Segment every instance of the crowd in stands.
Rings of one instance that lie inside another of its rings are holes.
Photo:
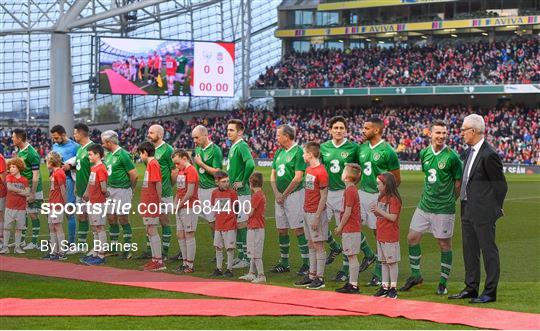
[[[449,85],[462,84],[501,84],[506,83],[527,84],[540,82],[540,65],[539,38],[520,38],[490,43],[486,41],[458,42],[449,45],[442,43],[401,47],[383,48],[375,46],[342,50],[330,49],[312,49],[307,52],[292,52],[284,56],[282,61],[275,66],[267,67],[264,73],[260,75],[255,84],[255,88],[322,88],[378,86],[386,87],[406,85],[423,86],[445,84]]]

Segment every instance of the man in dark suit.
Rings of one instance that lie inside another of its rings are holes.
[[[503,204],[507,191],[507,185],[504,174],[501,160],[494,148],[486,142],[484,137],[485,125],[483,118],[475,114],[465,117],[461,130],[461,134],[465,142],[469,147],[463,155],[464,163],[464,170],[460,195],[461,205],[462,236],[465,271],[465,289],[459,293],[449,297],[449,299],[458,299],[471,298],[470,303],[484,303],[496,301],[497,287],[500,274],[500,265],[498,248],[495,242],[496,220],[503,215]],[[480,272],[480,251],[482,253],[486,276],[485,288],[479,297]]]

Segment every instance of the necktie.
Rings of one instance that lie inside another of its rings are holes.
[[[465,167],[461,186],[460,193],[460,200],[467,200],[466,191],[467,184],[469,179],[469,170],[472,165],[472,158],[474,154],[475,150],[471,146],[468,156]]]

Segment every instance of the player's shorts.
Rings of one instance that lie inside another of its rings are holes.
[[[193,209],[185,208],[180,209],[176,215],[176,223],[177,231],[193,232],[196,231],[197,225],[198,215],[193,212]]]
[[[77,211],[81,210],[80,211],[84,214],[82,215],[87,215],[88,214],[88,210],[87,206],[88,206],[84,200],[80,197],[77,196],[76,199],[76,201]],[[77,215],[80,216],[82,216],[81,215]],[[82,207],[79,207],[80,206]]]
[[[377,241],[377,252],[378,260],[383,263],[395,263],[400,261],[400,247],[399,242],[386,243]]]
[[[55,224],[62,223],[64,218],[64,213],[50,213],[48,216],[48,224]]]
[[[176,73],[175,76],[175,80],[179,82],[183,82],[185,77],[185,74],[181,73]]]
[[[277,229],[296,229],[304,227],[304,212],[303,210],[305,190],[303,189],[297,191],[290,194],[286,199],[283,205],[275,204],[275,209],[276,225]]]
[[[123,206],[127,204],[131,205],[133,193],[131,188],[109,188],[110,196],[109,198],[111,201],[115,201],[114,206],[110,205],[108,207],[107,213],[110,215],[128,215],[130,212],[130,210],[125,211]]]
[[[106,217],[104,216],[104,212],[105,204],[101,203],[96,203],[92,204],[92,210],[89,210],[88,219],[91,225],[94,226],[102,226],[106,225]]]
[[[315,217],[315,213],[304,213],[304,230],[306,238],[309,241],[317,242],[324,241],[328,240],[328,220],[327,215],[325,210],[320,215],[321,223],[317,230],[315,231],[311,228],[311,224],[313,224]]]
[[[342,240],[343,254],[348,256],[355,255],[359,254],[360,250],[361,242],[361,232],[353,232],[349,233],[342,233]]]
[[[26,229],[26,211],[24,210],[16,210],[7,208],[5,209],[4,222],[4,228],[8,230],[11,226],[11,224],[15,222],[16,229],[22,230]]]
[[[170,84],[174,84],[175,80],[175,76],[173,76],[167,75],[166,78],[168,83]]]
[[[258,258],[258,259],[262,258],[264,244],[265,234],[265,228],[259,228],[257,229],[248,229],[247,234],[247,254],[249,258]]]
[[[6,198],[4,197],[5,198],[0,198],[0,212],[3,212],[5,209]]]
[[[330,220],[333,216],[337,224],[339,224],[342,210],[343,206],[343,198],[344,190],[338,190],[336,191],[328,191],[327,203],[326,204],[328,219]]]
[[[453,232],[455,220],[455,214],[437,214],[426,212],[420,209],[421,208],[416,208],[410,224],[410,229],[420,233],[425,233],[427,232],[432,233],[435,238],[440,239],[445,239],[453,237]]]
[[[375,202],[375,204],[378,200],[379,193],[369,193],[362,190],[359,190],[360,205],[361,213],[362,225],[367,226],[371,229],[376,229],[376,224],[377,218],[375,214],[370,211],[370,205]]]
[[[143,223],[145,226],[152,225],[159,225],[160,223],[159,217],[144,217],[143,215]]]
[[[239,203],[240,211],[238,215],[237,222],[240,223],[247,222],[249,213],[246,213],[246,211],[249,212],[247,205],[246,201],[252,202],[251,201],[251,195],[242,195],[241,197],[240,195],[238,199]],[[245,206],[246,208],[243,207]]]
[[[214,246],[220,249],[224,248],[228,250],[230,249],[234,249],[236,246],[236,230],[230,230],[228,231],[215,231],[214,234]]]
[[[37,214],[41,212],[41,206],[43,202],[43,191],[39,192],[36,192],[35,195],[35,199],[32,203],[28,203],[27,207],[26,212],[30,214]]]
[[[153,76],[157,76],[159,72],[159,69],[157,68],[152,68],[151,72]]]
[[[213,209],[211,205],[211,197],[212,193],[215,189],[216,188],[203,189],[199,188],[198,192],[198,196],[201,208],[201,212],[199,216],[205,219],[210,223],[213,223],[215,220],[215,216],[213,211],[211,210]],[[204,208],[205,206],[205,201],[208,201],[207,205],[211,207],[209,208]]]
[[[161,198],[160,211],[159,211],[161,215],[170,215],[174,213],[176,206],[174,206],[174,198],[175,197],[172,196],[168,197],[163,197]]]

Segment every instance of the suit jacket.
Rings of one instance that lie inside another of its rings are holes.
[[[490,222],[494,222],[502,216],[503,203],[507,192],[507,185],[503,170],[502,162],[499,156],[493,147],[486,141],[484,141],[471,167],[469,178],[466,188],[467,196],[467,205],[462,212],[462,217],[479,224]],[[462,155],[465,170],[465,163],[471,149],[467,149]]]

